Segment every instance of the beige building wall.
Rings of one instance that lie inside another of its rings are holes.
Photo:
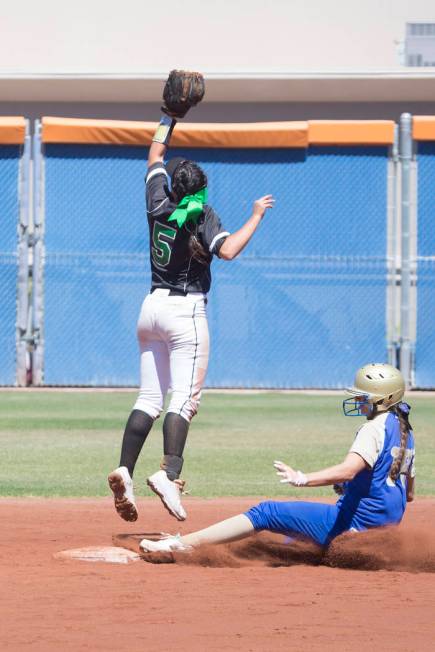
[[[0,115],[24,115],[32,120],[47,115],[118,119],[157,120],[163,80],[170,69],[177,67],[200,69],[206,74],[207,90],[205,101],[187,117],[190,121],[213,122],[319,119],[398,119],[401,113],[435,114],[435,68],[407,68],[401,65],[406,21],[435,19],[435,0],[260,0],[222,0],[218,3],[202,0],[125,0],[76,0],[72,3],[63,3],[58,0],[17,0],[0,6]]]
[[[0,74],[29,73],[127,73],[142,74],[163,72],[175,67],[197,68],[207,72],[256,72],[392,70],[400,67],[399,51],[407,19],[435,19],[435,0],[278,0],[224,0],[214,3],[203,0],[164,0],[160,2],[148,0],[75,0],[71,4],[56,0],[17,0],[12,3],[3,3],[0,12]]]

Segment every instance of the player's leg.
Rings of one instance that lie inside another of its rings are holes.
[[[158,541],[154,541],[143,539],[140,543],[141,549],[145,552],[165,552],[187,551],[205,544],[214,544],[227,543],[245,538],[251,535],[255,532],[255,528],[249,518],[244,514],[240,514],[198,531],[182,536],[168,536]]]
[[[141,385],[138,397],[125,427],[121,451],[120,465],[108,477],[109,485],[114,495],[115,509],[124,520],[133,521],[137,520],[137,510],[134,496],[132,479],[135,466],[145,441],[155,420],[160,414],[163,408],[164,398],[168,389],[169,379],[169,364],[167,348],[164,342],[158,341],[150,341],[141,353]]]
[[[181,504],[180,485],[177,481],[180,476],[183,464],[183,453],[191,419],[196,413],[200,402],[201,390],[206,374],[209,350],[209,336],[204,300],[191,300],[178,297],[176,314],[167,325],[167,341],[169,350],[170,370],[171,399],[163,425],[164,453],[161,465],[161,470],[148,479],[148,484],[161,498],[166,508],[181,521],[187,517],[185,511]]]
[[[187,435],[189,424],[183,417],[173,413],[167,413],[163,422],[164,454],[161,463],[161,469],[152,475],[147,480],[147,484],[160,498],[163,504],[171,515],[175,516],[179,520],[185,520],[187,515],[181,501],[181,494],[184,483],[179,478],[183,463],[183,459],[182,455]]]
[[[122,443],[119,467],[126,467],[131,478],[133,478],[134,469],[144,443],[155,420],[148,414],[141,410],[133,409],[128,418],[125,428]]]
[[[331,539],[331,534],[339,516],[339,511],[336,505],[297,501],[265,501],[253,507],[245,513],[256,531],[265,530],[297,538],[307,538],[322,546],[327,545]]]
[[[179,477],[183,461],[182,457],[190,423],[197,412],[200,404],[201,394],[207,371],[209,355],[209,332],[204,301],[200,300],[186,305],[186,314],[182,324],[182,328],[172,333],[168,343],[169,351],[171,386],[171,397],[164,423],[164,442],[165,456],[163,462],[169,477]]]
[[[328,543],[338,515],[338,510],[336,506],[309,502],[292,502],[266,501],[252,508],[245,513],[220,522],[202,530],[181,536],[170,536],[158,541],[150,541],[144,538],[140,543],[141,549],[145,552],[166,552],[187,551],[204,544],[219,544],[239,540],[249,536],[256,531],[267,530],[273,532],[311,540],[322,546]]]
[[[184,418],[189,424],[198,410],[201,398],[201,392],[207,372],[210,343],[205,302],[202,300],[192,301],[186,304],[184,318],[181,322],[181,328],[174,329],[168,342],[172,393],[168,409],[168,413],[176,414]]]
[[[126,425],[123,438],[120,463],[119,467],[109,475],[108,481],[114,495],[115,507],[122,518],[132,521],[137,520],[137,510],[134,497],[132,477],[137,460],[154,421],[160,414],[163,408],[164,398],[167,392],[169,383],[169,358],[166,344],[160,340],[152,339],[155,337],[150,328],[149,309],[147,309],[145,300],[138,323],[138,334],[141,353],[140,357],[141,385],[137,399]]]
[[[207,370],[209,354],[209,333],[204,300],[191,302],[185,306],[185,316],[181,323],[181,329],[174,330],[168,342],[169,351],[171,386],[171,397],[163,427],[164,441],[164,454],[162,465],[170,479],[175,479],[180,476],[183,463],[183,453],[191,420],[197,412],[199,407],[202,387],[204,383]]]
[[[147,343],[141,352],[141,385],[136,402],[127,422],[122,443],[120,466],[126,466],[133,477],[134,469],[144,443],[154,422],[162,412],[164,400],[169,386],[169,358],[166,344],[161,341],[155,340]]]

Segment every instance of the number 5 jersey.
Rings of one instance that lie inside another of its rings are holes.
[[[148,168],[146,179],[146,199],[150,241],[150,259],[152,275],[152,289],[162,288],[171,290],[175,293],[186,294],[190,292],[200,292],[205,294],[209,291],[211,283],[210,265],[214,254],[219,256],[219,251],[229,232],[224,230],[218,216],[210,206],[204,204],[204,209],[197,222],[189,221],[179,228],[176,221],[167,221],[177,207],[169,189],[169,177],[163,164],[158,162]],[[191,239],[196,239],[202,247],[203,252],[198,257],[194,252]]]

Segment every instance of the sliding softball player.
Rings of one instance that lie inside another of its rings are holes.
[[[281,482],[297,487],[313,487],[334,485],[342,495],[335,505],[294,501],[285,502],[275,501],[264,502],[239,515],[197,532],[182,536],[169,536],[159,541],[141,540],[140,547],[145,552],[160,552],[187,551],[206,543],[216,544],[238,540],[261,530],[284,534],[293,538],[303,537],[326,547],[334,538],[346,531],[358,531],[399,523],[403,516],[407,502],[412,501],[414,493],[414,438],[408,418],[410,406],[401,401],[405,387],[401,372],[388,364],[369,364],[358,370],[353,387],[347,391],[353,397],[342,402],[345,416],[365,416],[367,421],[358,431],[349,452],[341,464],[312,473],[297,472],[281,461],[276,461],[274,465]]]
[[[177,117],[183,117],[189,107],[201,100],[201,78],[197,74],[172,71],[165,88],[165,111],[149,151],[146,185],[146,197],[150,244],[150,261],[152,273],[151,291],[144,300],[138,322],[141,383],[138,397],[127,422],[122,443],[120,465],[107,477],[114,496],[115,507],[120,516],[127,521],[135,521],[138,515],[133,489],[133,472],[143,445],[154,422],[161,414],[166,393],[171,389],[171,398],[163,424],[163,456],[160,469],[147,479],[148,486],[158,495],[169,512],[179,520],[187,518],[179,496],[184,482],[179,480],[183,464],[183,453],[190,423],[197,412],[208,365],[209,339],[206,310],[207,296],[211,282],[210,266],[214,255],[226,260],[234,259],[244,248],[260,224],[266,209],[273,207],[273,196],[267,195],[255,201],[251,216],[239,230],[231,234],[223,227],[217,214],[207,202],[207,178],[205,172],[193,161],[175,158],[165,165],[164,158]]]

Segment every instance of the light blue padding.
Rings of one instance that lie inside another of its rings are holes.
[[[250,216],[254,199],[271,192],[276,198],[276,207],[270,211],[245,252],[235,262],[215,261],[212,267],[213,279],[209,305],[211,352],[207,385],[219,387],[343,387],[363,360],[385,360],[385,340],[387,149],[383,147],[311,148],[308,153],[301,150],[171,150],[171,154],[196,159],[209,175],[209,201],[219,214],[225,228],[233,232]],[[46,150],[45,374],[46,384],[138,384],[138,369],[135,324],[143,294],[149,288],[148,239],[144,201],[145,148],[50,145]]]
[[[144,194],[144,181],[147,153],[146,149],[109,146],[73,146],[51,145],[46,147],[45,245],[46,257],[44,276],[45,301],[44,320],[45,355],[44,384],[101,385],[133,385],[139,382],[139,362],[135,331],[141,303],[149,288],[148,239]]]
[[[19,146],[1,146],[0,147],[0,294],[1,298],[0,313],[0,385],[11,385],[15,383],[16,375],[16,313],[17,291],[17,248],[18,238],[17,233],[19,214],[18,181],[19,166],[21,151]]]
[[[207,385],[214,386],[256,387],[316,387],[333,388],[346,386],[355,369],[365,360],[385,360],[386,237],[387,149],[383,147],[354,148],[314,147],[306,153],[301,150],[173,150],[172,154],[193,158],[204,167],[209,177],[209,201],[216,209],[225,227],[232,231],[238,228],[251,213],[253,200],[270,192],[276,197],[276,207],[267,214],[261,227],[241,257],[232,262],[218,261],[213,265],[213,281],[209,306],[211,334],[211,353]]]
[[[434,199],[435,179],[435,142],[419,143],[418,150],[418,225],[417,296],[417,336],[415,356],[416,371],[415,376],[415,383],[417,387],[426,388],[435,388],[435,203]]]

